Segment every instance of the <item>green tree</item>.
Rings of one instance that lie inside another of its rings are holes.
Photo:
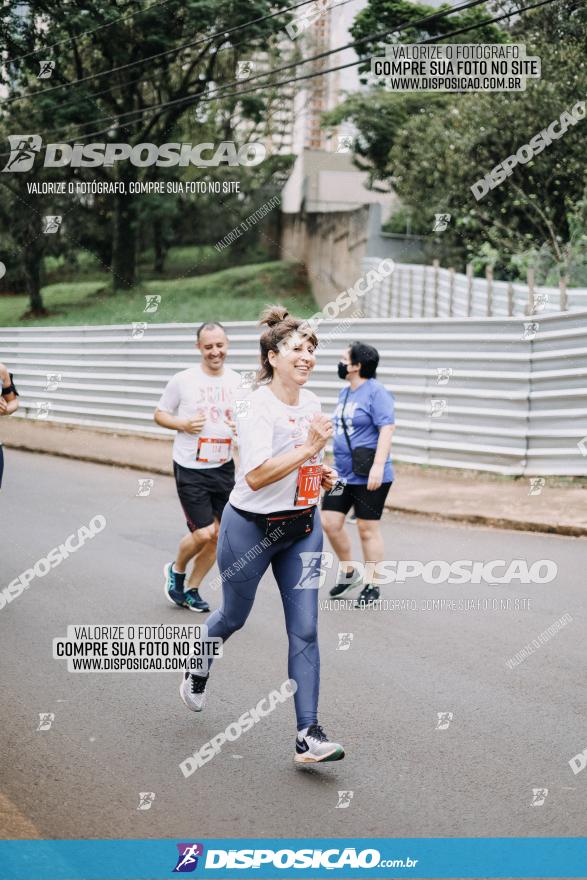
[[[269,49],[289,19],[286,15],[257,22],[226,38],[223,32],[289,6],[286,0],[253,0],[246,4],[225,0],[166,0],[140,8],[134,1],[121,5],[99,0],[90,6],[83,0],[74,0],[63,7],[49,0],[31,0],[25,5],[5,5],[0,11],[0,39],[5,49],[4,84],[9,90],[9,101],[3,104],[2,117],[5,130],[40,131],[46,141],[94,140],[134,144],[175,142],[182,119],[190,118],[196,144],[199,126],[193,114],[199,103],[205,101],[211,85],[235,78],[234,64],[239,50],[245,57]],[[137,234],[140,221],[140,200],[129,194],[119,194],[111,200],[112,216],[111,272],[113,288],[127,288],[135,282]],[[110,168],[85,169],[79,176],[129,183],[149,176],[152,172],[123,161]],[[56,64],[52,80],[38,80],[39,60],[54,60]],[[263,101],[256,102],[254,109],[256,114],[263,113]],[[232,68],[227,72],[223,59],[232,59]],[[241,117],[246,117],[248,104],[241,104]],[[139,116],[137,112],[158,105],[156,109]],[[104,77],[94,78],[97,72],[108,72]],[[67,89],[53,88],[65,84]]]
[[[525,42],[528,54],[542,57],[542,78],[528,80],[527,91],[436,95],[432,93],[393,94],[378,88],[349,97],[327,120],[335,123],[349,117],[360,130],[355,159],[369,169],[373,180],[383,180],[392,185],[415,222],[415,228],[432,230],[435,213],[450,213],[454,219],[442,237],[442,253],[464,262],[474,256],[498,254],[496,270],[513,275],[532,259],[545,277],[556,265],[562,272],[582,258],[586,228],[579,228],[584,216],[585,178],[584,146],[586,121],[578,123],[526,165],[519,165],[506,180],[477,202],[470,186],[587,95],[587,8],[575,0],[561,1],[517,16],[510,25],[492,25],[450,38],[464,42]],[[415,16],[412,3],[372,0],[356,21],[354,35],[386,29]],[[438,33],[403,32],[402,42],[443,34],[464,25],[453,16],[435,24]],[[458,16],[476,13],[468,23],[488,11],[470,10]],[[382,52],[382,46],[370,45],[372,51]],[[418,6],[419,15],[432,10]]]
[[[586,121],[579,121],[526,164],[519,164],[507,179],[477,202],[470,186],[529,141],[587,95],[587,68],[585,64],[585,29],[566,30],[564,42],[552,42],[552,10],[543,19],[538,11],[527,23],[527,33],[520,32],[523,22],[517,24],[516,40],[526,41],[528,53],[542,58],[542,79],[530,81],[525,93],[488,93],[453,97],[449,107],[432,109],[408,121],[396,137],[389,160],[397,193],[431,225],[434,212],[450,212],[456,221],[442,236],[466,259],[487,245],[501,254],[497,268],[505,272],[520,268],[520,254],[538,254],[545,273],[553,263],[566,272],[571,217],[575,218],[574,236],[577,240],[577,206],[584,196],[586,177],[584,151]]]
[[[451,103],[451,95],[431,92],[397,93],[387,91],[380,84],[349,96],[336,109],[324,115],[325,125],[337,125],[346,120],[351,121],[361,134],[354,147],[354,158],[359,168],[369,171],[372,182],[389,179],[393,172],[390,162],[390,151],[398,134],[410,119],[420,114],[425,114],[435,107],[441,108]],[[414,43],[430,38],[437,38],[441,41],[454,30],[479,24],[488,17],[486,9],[478,7],[455,13],[444,18],[434,18],[427,23],[391,33],[394,28],[452,9],[448,4],[436,7],[407,0],[369,0],[368,4],[357,16],[351,30],[354,39],[361,41],[355,50],[364,61],[361,67],[363,82],[367,82],[371,56],[384,56],[386,46],[395,43]],[[499,43],[507,40],[507,33],[492,23],[478,27],[475,31],[450,38],[449,42],[484,42]],[[368,39],[371,34],[389,33],[388,38]]]

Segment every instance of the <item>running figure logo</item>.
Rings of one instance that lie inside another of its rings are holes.
[[[35,411],[32,417],[39,419],[43,419],[48,418],[50,411],[51,405],[49,401],[40,401],[35,403]]]
[[[249,399],[241,399],[235,401],[234,412],[235,417],[242,418],[247,417],[249,412],[251,403]]]
[[[538,332],[540,326],[538,322],[524,322],[523,340],[527,341],[531,341],[535,339]]]
[[[241,80],[247,79],[251,77],[255,69],[255,63],[251,60],[246,60],[242,61],[237,61],[236,74],[236,79]]]
[[[544,487],[546,482],[545,478],[541,477],[536,477],[534,478],[530,478],[530,486],[528,494],[530,496],[540,495]]]
[[[548,794],[549,789],[545,788],[532,788],[533,795],[532,800],[530,806],[539,806],[543,805]]]
[[[443,367],[439,367],[435,369],[437,373],[436,382],[437,385],[444,385],[448,384],[453,372],[452,368]]]
[[[193,872],[197,866],[199,857],[203,855],[203,845],[199,843],[178,843],[177,846],[179,853],[177,863],[173,871],[175,873],[182,873]]]
[[[433,398],[429,401],[428,410],[428,414],[433,418],[438,418],[448,413],[448,403],[446,399],[437,398]]]
[[[11,153],[5,167],[1,170],[4,172],[23,172],[31,170],[33,166],[36,154],[40,151],[42,144],[42,140],[41,136],[37,134],[31,135],[9,135],[8,140],[10,145]]]
[[[42,218],[43,226],[43,234],[54,234],[58,232],[61,225],[62,219],[62,215],[47,215]]]
[[[57,390],[62,381],[62,373],[46,373],[46,384],[44,390],[48,392]]]
[[[353,147],[354,138],[348,135],[338,136],[338,144],[336,152],[339,153],[347,153],[351,151]]]
[[[433,232],[442,232],[447,229],[451,219],[451,214],[447,213],[435,213],[435,220],[433,228]]]
[[[447,730],[453,718],[453,712],[438,712],[437,715],[438,719],[437,724],[435,730]]]
[[[145,299],[146,303],[143,312],[146,313],[153,313],[157,311],[159,306],[161,302],[161,295],[155,294],[149,294],[145,295]]]
[[[53,72],[55,68],[55,61],[49,60],[39,61],[40,70],[37,78],[42,79],[46,79],[51,78]]]
[[[149,325],[145,322],[132,322],[131,339],[139,339],[143,337],[146,329]]]
[[[332,567],[333,559],[333,553],[326,551],[304,551],[299,553],[300,559],[302,563],[302,571],[298,583],[294,589],[319,589],[324,583],[326,579],[326,569]]]
[[[533,314],[539,312],[543,311],[549,302],[549,297],[547,292],[538,292],[534,294]]]
[[[257,375],[255,371],[243,371],[240,375],[240,386],[244,388],[253,388],[256,382],[256,375]]]
[[[55,713],[39,713],[39,723],[36,731],[46,731],[50,729],[55,718]]]
[[[135,497],[147,497],[149,496],[154,485],[154,480],[150,478],[138,478],[138,489]]]
[[[139,802],[137,810],[149,810],[156,796],[154,792],[139,792]]]
[[[349,807],[354,794],[355,793],[351,790],[347,791],[338,791],[338,802],[335,808],[347,808]]]

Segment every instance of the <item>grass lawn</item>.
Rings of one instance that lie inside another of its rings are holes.
[[[82,274],[83,280],[54,283],[42,288],[44,303],[49,312],[48,317],[22,320],[29,304],[26,296],[0,296],[0,326],[42,326],[126,323],[145,320],[153,323],[200,322],[207,320],[255,320],[266,303],[280,302],[303,318],[319,310],[311,294],[304,267],[296,262],[276,261],[237,266],[202,275],[144,280],[131,291],[112,294],[108,289],[109,275],[94,270],[90,279]],[[172,254],[166,276],[174,269],[187,271],[195,262],[193,249],[177,249],[178,253]],[[161,300],[157,313],[144,313],[146,294],[160,294]]]

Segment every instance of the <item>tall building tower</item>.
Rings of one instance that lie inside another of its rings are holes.
[[[334,131],[325,129],[322,120],[322,114],[333,109],[340,104],[346,93],[361,90],[357,66],[317,76],[297,83],[293,116],[293,150],[297,155],[304,149],[336,150],[341,136],[354,136],[355,130],[351,124],[345,122]],[[338,0],[338,2],[322,3],[319,16],[314,13],[299,37],[303,57],[311,57],[347,44],[353,41],[350,29],[357,14],[366,6],[367,0]],[[299,71],[318,74],[331,68],[358,60],[354,49],[350,48],[332,54],[305,65]]]

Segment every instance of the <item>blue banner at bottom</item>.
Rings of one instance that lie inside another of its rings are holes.
[[[211,878],[313,878],[437,878],[587,878],[587,838],[423,838],[401,839],[379,838],[331,839],[195,839],[129,840],[0,841],[0,875],[3,880],[155,880],[183,875]]]

